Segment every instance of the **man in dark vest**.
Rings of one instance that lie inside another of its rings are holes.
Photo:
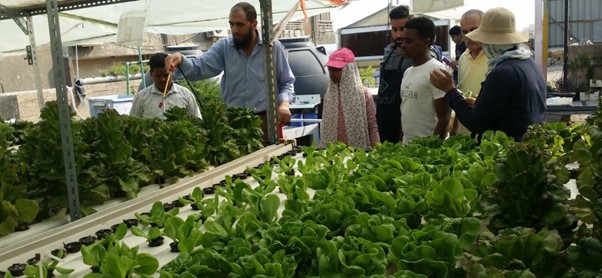
[[[381,142],[389,142],[396,143],[400,141],[401,123],[401,117],[400,106],[401,102],[400,93],[400,87],[403,76],[405,70],[412,65],[411,60],[405,59],[400,49],[402,42],[402,33],[405,28],[405,23],[411,18],[408,7],[401,5],[391,10],[389,14],[391,29],[391,43],[385,48],[383,58],[380,69],[380,77],[377,103],[377,121]]]

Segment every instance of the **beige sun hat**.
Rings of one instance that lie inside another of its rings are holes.
[[[479,28],[465,35],[469,38],[469,39],[475,41],[487,44],[511,44],[527,42],[528,40],[528,36],[522,32],[516,31],[516,27],[514,14],[509,9],[498,7],[500,8],[493,8],[486,11],[482,18]]]

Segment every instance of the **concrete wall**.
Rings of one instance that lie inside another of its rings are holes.
[[[25,55],[18,55],[5,57],[1,60],[0,75],[0,80],[2,83],[4,88],[4,92],[14,92],[35,89],[34,73],[33,66],[28,65]],[[40,80],[43,88],[49,88],[54,87],[54,80],[53,76],[50,49],[48,46],[43,46],[38,48],[38,61],[40,68]]]
[[[35,122],[39,121],[40,110],[38,104],[37,93],[34,89],[29,91],[16,92],[0,94],[0,118],[7,120],[13,118],[20,120],[30,121]],[[86,92],[86,97],[81,101],[78,96],[75,99],[77,111],[85,118],[90,116],[87,97],[93,97],[126,93],[126,81],[101,84],[93,84],[85,86]],[[52,89],[44,89],[44,101],[51,101],[56,100],[56,90]],[[130,86],[136,88],[141,80],[135,80],[130,82]],[[68,95],[70,107],[73,105],[72,95]]]

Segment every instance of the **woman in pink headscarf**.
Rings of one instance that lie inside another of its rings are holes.
[[[376,121],[376,111],[374,102],[371,94],[363,87],[358,69],[355,63],[355,57],[352,51],[346,48],[342,48],[332,53],[326,65],[328,67],[330,78],[329,86],[324,98],[320,141],[322,146],[338,141],[354,147],[367,149],[373,147],[376,143],[380,141]]]

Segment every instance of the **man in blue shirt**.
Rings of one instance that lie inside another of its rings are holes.
[[[261,43],[257,28],[257,14],[255,9],[250,3],[240,2],[230,10],[229,22],[232,35],[219,41],[201,56],[191,59],[185,57],[180,53],[171,54],[165,60],[166,67],[179,66],[187,78],[195,80],[204,79],[216,76],[223,71],[224,73],[221,80],[221,90],[223,99],[228,106],[251,108],[263,119],[264,134],[267,129],[266,113],[267,107],[267,90],[265,72],[265,50]],[[286,123],[290,121],[291,115],[289,108],[289,103],[294,101],[295,93],[293,87],[295,79],[289,66],[284,48],[279,41],[274,41],[274,61],[276,72],[276,78],[278,101],[277,115],[280,122]]]

